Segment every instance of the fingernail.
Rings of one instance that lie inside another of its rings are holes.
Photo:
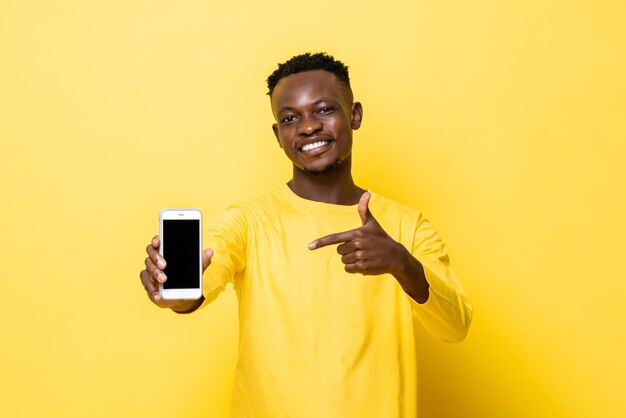
[[[165,277],[164,273],[159,273],[157,277],[157,280],[162,283],[164,283],[166,280],[166,275]]]
[[[311,250],[315,249],[316,247],[317,242],[315,241],[312,242],[308,244],[308,248]]]
[[[165,268],[165,263],[163,259],[158,259],[157,264],[157,266],[161,269]]]
[[[153,298],[155,301],[158,300],[159,294],[157,293],[156,292],[153,296]]]

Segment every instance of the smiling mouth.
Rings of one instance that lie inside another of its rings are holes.
[[[331,141],[329,140],[321,140],[311,143],[310,143],[298,148],[299,151],[304,152],[313,151],[331,143]]]

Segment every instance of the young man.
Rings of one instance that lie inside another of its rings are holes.
[[[234,417],[415,417],[417,413],[417,376],[413,321],[417,320],[436,337],[453,342],[461,341],[468,331],[472,310],[470,302],[451,270],[443,243],[420,213],[355,185],[351,172],[352,132],[359,128],[364,114],[360,102],[354,102],[346,66],[324,53],[299,55],[282,64],[267,80],[275,122],[273,129],[279,145],[293,164],[293,179],[262,197],[235,205],[207,227],[209,248],[203,254],[205,297],[199,301],[166,301],[159,297],[158,285],[167,279],[162,270],[167,262],[158,254],[159,240],[156,236],[147,248],[146,269],[141,272],[141,280],[153,303],[180,312],[191,312],[211,300],[210,294],[233,281],[240,305],[240,346],[231,411]]]

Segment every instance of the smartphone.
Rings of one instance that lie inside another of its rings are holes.
[[[167,277],[166,283],[160,284],[160,294],[163,299],[179,299],[198,300],[202,295],[202,215],[198,209],[164,209],[160,211],[159,221],[160,246],[159,251],[167,263],[164,272]]]

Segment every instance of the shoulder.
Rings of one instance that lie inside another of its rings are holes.
[[[418,210],[412,207],[379,194],[372,190],[372,198],[370,201],[370,209],[375,217],[378,215],[379,217],[393,219],[399,221],[418,223],[423,217],[422,213]]]
[[[229,217],[235,217],[239,218],[243,221],[249,222],[261,218],[266,218],[277,212],[282,207],[284,207],[284,202],[282,202],[282,195],[280,189],[280,187],[259,196],[231,204],[224,213]]]
[[[416,234],[428,224],[422,213],[415,208],[378,194],[372,191],[372,196],[369,207],[374,217],[388,234],[397,241],[402,243],[406,248],[412,248]]]
[[[446,249],[441,239],[427,218],[425,218],[421,212],[411,207],[388,198],[378,196],[376,200],[374,198],[370,207],[374,216],[388,233],[391,232],[399,237],[398,241],[403,243],[407,248],[412,249],[413,255],[428,256],[434,254],[439,257],[446,254]],[[375,209],[379,210],[380,214],[378,218]]]
[[[230,204],[229,209],[237,209],[243,211],[262,211],[279,205],[282,195],[280,186],[270,191],[249,199]]]
[[[255,225],[268,221],[268,213],[272,212],[271,208],[273,199],[272,196],[273,192],[269,192],[261,196],[233,203],[215,217],[205,223],[205,229],[212,235],[241,239],[249,234],[250,230],[255,228]]]

